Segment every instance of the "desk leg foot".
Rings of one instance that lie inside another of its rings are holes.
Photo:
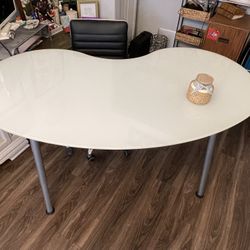
[[[46,209],[46,213],[48,214],[52,214],[54,211],[54,209],[51,203],[47,183],[45,171],[42,160],[39,144],[37,141],[31,140],[30,139],[31,150],[32,148],[33,156],[35,161],[35,165],[37,170],[38,175],[41,188],[43,193]]]
[[[198,191],[195,193],[197,198],[201,199],[205,196],[204,195],[200,196],[198,193]]]
[[[216,135],[213,135],[209,137],[208,145],[207,147],[206,154],[203,166],[202,174],[200,182],[198,191],[196,192],[196,196],[200,198],[203,198],[204,196],[206,184],[212,159],[213,155],[214,148],[216,137]]]
[[[52,206],[52,211],[48,212],[46,209],[46,214],[49,215],[50,215],[54,214],[55,210],[54,206],[53,208]]]

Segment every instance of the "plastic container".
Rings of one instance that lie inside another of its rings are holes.
[[[66,12],[66,14],[69,18],[69,20],[77,19],[77,11],[76,11],[71,8],[71,9]]]

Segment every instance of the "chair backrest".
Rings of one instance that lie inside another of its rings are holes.
[[[107,58],[127,58],[127,32],[128,26],[125,21],[97,20],[87,20],[77,19],[70,22],[71,33],[72,49],[81,52],[95,56]]]

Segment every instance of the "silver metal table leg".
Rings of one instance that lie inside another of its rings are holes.
[[[32,140],[30,140],[31,147],[33,154],[38,175],[40,183],[44,198],[46,207],[46,213],[48,214],[52,214],[54,213],[54,209],[51,203],[47,183],[45,171],[42,160],[39,144],[39,142]]]
[[[206,152],[205,158],[203,166],[202,174],[199,186],[199,188],[196,194],[199,198],[202,198],[204,196],[206,184],[212,159],[213,155],[214,148],[216,137],[216,135],[213,135],[209,137],[209,139]]]

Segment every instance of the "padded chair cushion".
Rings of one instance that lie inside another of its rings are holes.
[[[127,58],[127,32],[128,26],[125,21],[96,20],[78,20],[73,20],[70,22],[72,45],[72,49],[81,52],[95,56],[109,58]]]

